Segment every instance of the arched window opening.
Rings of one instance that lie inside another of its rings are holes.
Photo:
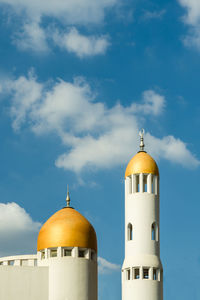
[[[147,174],[144,174],[143,177],[143,183],[144,191],[142,192],[147,192]]]
[[[133,240],[133,227],[131,223],[129,223],[128,226],[128,233],[127,231],[128,237],[127,235],[128,240]]]
[[[152,238],[151,236],[152,240],[155,240],[155,234],[156,236],[155,231],[155,223],[153,223],[152,226],[152,234],[151,232]]]
[[[152,175],[152,182],[151,183],[152,187],[151,185],[152,193],[155,193],[155,187],[154,189],[155,185],[155,175]]]
[[[136,186],[136,192],[139,192],[139,174],[137,174],[136,176],[135,174]]]
[[[152,225],[151,232],[151,239],[157,241],[158,241],[158,227],[155,221]]]

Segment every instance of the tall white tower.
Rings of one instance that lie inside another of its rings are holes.
[[[151,156],[144,151],[144,140],[143,142],[144,129],[140,133],[140,150],[130,161],[126,169],[125,176],[125,257],[122,269],[122,300],[163,300],[163,271],[160,258],[159,217],[159,171],[156,163]]]

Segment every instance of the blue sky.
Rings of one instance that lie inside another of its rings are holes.
[[[72,205],[90,220],[97,232],[100,259],[99,300],[121,300],[120,266],[124,257],[124,174],[127,163],[136,152],[139,144],[138,130],[144,126],[146,132],[145,137],[146,150],[156,159],[160,170],[161,190],[161,257],[164,268],[164,300],[179,299],[199,299],[200,295],[199,287],[200,248],[199,233],[200,223],[199,212],[200,208],[198,191],[199,183],[200,147],[199,135],[200,117],[199,85],[200,65],[200,3],[193,0],[162,1],[130,0],[125,1],[115,0],[51,0],[0,0],[0,115],[1,145],[0,192],[1,196],[0,211],[0,255],[35,252],[37,235],[40,226],[57,210],[65,205],[67,183],[70,187]]]

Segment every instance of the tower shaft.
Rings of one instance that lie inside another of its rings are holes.
[[[163,300],[163,270],[160,258],[160,241],[159,230],[160,226],[159,221],[159,173],[155,174],[149,173],[143,173],[143,168],[141,168],[141,173],[128,174],[125,179],[125,257],[122,269],[122,300]],[[147,156],[148,154],[145,153],[141,155]],[[136,156],[141,153],[139,152]]]

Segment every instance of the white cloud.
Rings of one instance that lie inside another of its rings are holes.
[[[40,27],[39,23],[35,22],[31,22],[29,23],[25,23],[22,28],[20,32],[16,33],[13,39],[14,44],[16,44],[19,49],[22,50],[30,50],[36,52],[44,52],[48,51],[48,46],[46,38],[46,32]]]
[[[5,204],[0,202],[0,241],[1,239],[0,248],[0,256],[12,255],[19,254],[25,254],[36,253],[37,243],[37,237],[41,224],[38,222],[33,221],[29,214],[21,207],[13,202]]]
[[[120,270],[120,265],[115,264],[110,262],[103,258],[99,257],[98,258],[98,270],[100,274],[102,274],[118,271]]]
[[[184,44],[189,47],[193,47],[197,49],[198,50],[200,50],[200,1],[198,0],[178,0],[180,4],[181,5],[186,9],[186,13],[183,19],[184,22],[188,25],[189,25],[189,30],[188,34],[183,40]]]
[[[102,21],[104,17],[105,10],[112,7],[116,4],[118,0],[69,0],[65,1],[61,0],[41,0],[43,1],[37,0],[0,0],[0,3],[9,5],[18,13],[22,13],[26,12],[26,15],[31,19],[37,20],[44,16],[54,17],[67,24],[79,24],[98,23]]]
[[[194,26],[200,22],[200,2],[197,0],[178,0],[181,5],[187,9],[187,14],[185,16],[184,21],[190,25],[194,25]]]
[[[182,141],[179,139],[177,139],[172,136],[167,136],[160,139],[154,137],[149,134],[147,134],[145,138],[146,140],[146,144],[148,144],[148,148],[151,152],[155,158],[159,159],[160,158],[165,158],[165,159],[174,163],[178,163],[183,166],[189,168],[194,168],[200,165],[200,161],[197,160],[187,148],[187,144]]]
[[[164,97],[152,90],[144,91],[141,102],[134,102],[126,108],[119,103],[109,109],[103,102],[96,101],[97,96],[91,89],[88,83],[82,78],[76,78],[73,82],[59,81],[46,84],[38,83],[35,77],[30,73],[28,78],[22,76],[15,80],[11,80],[3,84],[6,93],[11,94],[11,113],[13,121],[13,127],[18,130],[22,127],[28,125],[35,134],[42,135],[52,131],[59,136],[61,141],[66,147],[66,151],[57,158],[55,163],[57,167],[76,172],[77,174],[86,169],[102,169],[111,168],[125,163],[138,149],[138,132],[141,122],[144,124],[144,120],[149,116],[157,117],[162,114],[166,102]],[[186,144],[182,141],[172,136],[166,136],[160,139],[146,133],[147,150],[158,158],[163,158],[186,167],[197,167],[200,163],[188,149]]]
[[[16,80],[8,80],[4,81],[4,83],[2,87],[2,92],[5,93],[10,93],[12,96],[12,103],[10,112],[13,119],[13,123],[12,124],[13,128],[17,131],[20,127],[23,122],[25,122],[27,116],[31,110],[33,103],[37,102],[40,99],[42,90],[42,85],[37,82],[36,79],[30,71],[29,76],[29,78],[24,77],[22,76],[20,77]]]
[[[136,113],[150,114],[155,115],[155,116],[160,114],[163,112],[165,105],[165,100],[164,96],[161,95],[152,90],[148,90],[144,92],[143,91],[143,96],[142,103],[140,104],[134,104],[132,105],[133,111],[138,112]]]
[[[12,15],[12,29],[14,33],[12,38],[14,43],[20,50],[27,51],[32,51],[38,53],[49,51],[49,38],[51,41],[51,34],[49,37],[47,27],[53,22],[57,23],[57,28],[60,25],[70,26],[68,25],[78,26],[82,25],[91,27],[91,24],[99,24],[103,22],[107,10],[117,5],[120,0],[69,0],[65,1],[61,0],[41,0],[43,1],[35,0],[0,0],[0,8],[9,8],[16,13]],[[60,46],[65,48],[70,52],[74,53],[81,57],[85,56],[101,54],[104,54],[109,44],[107,38],[104,36],[93,36],[87,37],[79,33],[76,29],[72,29],[68,34],[58,37]],[[21,24],[15,22],[15,14],[22,18],[20,20]],[[43,17],[48,17],[48,26],[43,21]]]
[[[75,53],[78,56],[82,58],[83,57],[92,56],[96,55],[103,54],[105,53],[109,45],[109,43],[107,37],[103,36],[98,37],[96,36],[86,36],[79,33],[76,28],[71,28],[68,33],[63,33],[65,34],[59,33],[57,30],[53,35],[53,39],[56,44],[60,47],[65,49],[69,52]]]
[[[191,28],[187,36],[184,37],[183,42],[185,46],[194,48],[198,50],[199,52],[200,50],[200,24],[198,25],[197,25]]]

